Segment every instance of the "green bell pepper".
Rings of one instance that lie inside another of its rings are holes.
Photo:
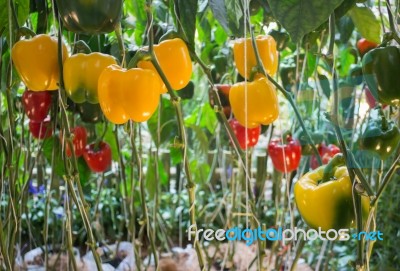
[[[96,123],[103,120],[104,118],[102,111],[99,104],[93,104],[86,102],[80,104],[76,104],[76,109],[79,114],[82,121],[88,123]]]
[[[400,140],[400,132],[398,128],[392,120],[387,120],[380,106],[377,106],[373,111],[378,116],[370,118],[370,119],[364,132],[361,136],[360,141],[360,145],[362,149],[368,150],[374,152],[379,155],[382,160],[386,159],[395,151]]]
[[[362,62],[364,77],[374,97],[381,103],[396,106],[400,106],[400,49],[394,46],[387,46],[373,49],[364,55]]]
[[[123,4],[121,0],[57,0],[57,5],[60,16],[66,28],[70,31],[78,33],[98,34],[103,33],[108,33],[114,30],[116,26],[121,20],[122,8]]]

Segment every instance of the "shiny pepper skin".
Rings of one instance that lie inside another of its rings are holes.
[[[353,201],[352,185],[347,168],[340,161],[338,164],[334,157],[332,162],[307,173],[298,180],[294,186],[294,196],[297,207],[302,218],[311,228],[318,230],[319,228],[323,231],[346,229],[350,227],[355,227],[355,219]],[[362,216],[364,224],[369,212],[370,205],[369,198],[361,194]]]
[[[190,55],[187,46],[183,40],[179,38],[172,39],[163,41],[157,45],[154,45],[154,52],[161,68],[169,83],[174,90],[180,90],[184,88],[189,82],[192,74],[192,65]],[[149,69],[157,73],[157,72],[151,61],[145,60],[138,62],[138,68]],[[161,93],[165,93],[168,91],[163,83],[162,86]],[[162,82],[161,76],[159,79]]]
[[[268,147],[268,152],[273,164],[275,169],[283,173],[287,172],[291,172],[297,169],[300,163],[301,157],[301,153],[302,149],[299,141],[292,138],[292,136],[286,136],[286,141],[283,145],[280,139],[272,139]]]
[[[63,68],[64,83],[66,92],[72,101],[76,103],[82,103],[86,101],[93,104],[98,103],[98,97],[97,90],[99,77],[103,70],[110,65],[117,64],[115,58],[109,55],[99,53],[83,54],[79,53],[71,56],[65,62]]]
[[[333,144],[326,145],[323,143],[321,143],[318,148],[318,151],[321,157],[322,161],[323,164],[327,164],[332,158],[335,154],[340,153],[341,151],[339,147]],[[310,166],[312,169],[316,169],[319,165],[317,158],[314,154],[311,158],[310,162]]]
[[[279,108],[277,95],[274,86],[263,76],[262,76],[252,82],[242,82],[232,85],[229,94],[229,100],[233,114],[240,124],[248,128],[253,128],[257,127],[261,124],[268,125],[277,119],[279,115]],[[246,83],[247,85],[247,100],[246,97]],[[247,102],[247,107],[245,103],[245,102]]]
[[[39,92],[35,91],[31,91],[26,89],[22,96],[22,103],[24,110],[26,114],[29,119],[35,122],[43,122],[48,115],[51,105],[52,97],[49,91],[41,91]]]
[[[12,59],[16,69],[22,80],[28,89],[35,91],[58,90],[59,74],[58,49],[58,40],[47,35],[41,34],[27,40],[21,40],[15,43],[11,51]],[[66,46],[63,44],[62,48],[63,62],[68,58],[68,52]]]
[[[247,128],[243,126],[235,119],[230,119],[229,123],[234,133],[235,134],[241,148],[244,149],[248,148],[253,147],[258,143],[258,141],[261,131],[261,126],[260,126],[253,128]]]
[[[364,38],[360,38],[362,39],[358,40],[356,45],[361,57],[363,56],[369,51],[377,47],[378,47],[379,44],[375,43],[376,42],[369,41]]]
[[[98,85],[98,95],[101,108],[106,118],[114,124],[121,124],[126,123],[130,119],[136,122],[140,122],[147,121],[156,110],[159,103],[161,84],[157,74],[151,70],[135,68],[127,70],[115,65],[110,65],[100,74]]]
[[[75,156],[75,157],[79,157],[83,155],[85,151],[87,143],[87,131],[85,127],[81,126],[77,126],[72,129],[71,130],[73,148]],[[65,151],[67,156],[70,157],[72,156],[72,152],[68,143],[66,141],[65,146]],[[63,141],[63,137],[61,132],[60,135],[60,140]]]
[[[29,123],[29,130],[32,136],[37,139],[44,139],[49,138],[52,136],[53,132],[52,124],[50,120],[50,118],[46,118],[46,119],[40,122],[38,122],[30,120]]]
[[[102,141],[98,143],[99,144],[94,143],[87,145],[83,154],[84,159],[86,162],[89,168],[94,172],[100,173],[104,172],[111,166],[112,160],[112,152],[110,147],[108,143]]]
[[[246,39],[242,38],[234,41],[233,48],[234,59],[236,67],[241,76],[245,78],[249,78],[252,72],[252,68],[257,67],[257,61],[252,44],[251,38]],[[266,35],[268,36],[256,36],[256,43],[261,60],[265,70],[271,76],[275,75],[277,71],[278,67],[278,54],[276,42],[272,36]],[[247,74],[245,71],[245,64],[247,61]]]
[[[311,228],[316,229],[320,227],[324,231],[331,229],[345,229],[349,228],[354,220],[354,213],[352,197],[352,184],[346,167],[338,167],[335,171],[332,180],[321,183],[325,166],[321,166],[315,170],[307,173],[296,182],[294,186],[294,196],[297,207],[303,219]]]
[[[70,31],[77,33],[99,34],[112,32],[121,20],[123,1],[121,0],[56,0],[61,19],[63,20],[63,25]]]
[[[380,159],[385,160],[396,150],[398,145],[400,141],[400,130],[396,125],[393,120],[387,120],[380,106],[379,106],[372,110],[372,114],[375,113],[375,116],[369,119],[365,130],[360,137],[360,147],[365,150],[373,152],[379,155]]]
[[[380,103],[395,106],[400,106],[400,48],[393,46],[388,46],[386,47],[381,47],[373,49],[364,55],[362,62],[364,78],[372,94]]]

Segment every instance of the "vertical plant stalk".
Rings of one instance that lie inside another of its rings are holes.
[[[134,127],[132,124],[132,121],[130,121],[131,136],[130,137],[133,155],[137,166],[138,176],[138,180],[140,187],[141,202],[142,212],[142,217],[141,219],[142,223],[146,225],[147,235],[149,239],[150,244],[152,252],[154,256],[154,260],[157,271],[159,267],[158,262],[158,257],[154,240],[153,227],[152,229],[148,213],[146,202],[145,179],[144,181],[143,176],[141,158],[135,144]],[[132,200],[131,205],[134,210],[134,190],[132,190]]]
[[[88,236],[88,240],[87,244],[91,250],[98,270],[102,271],[101,259],[99,255],[96,250],[96,243],[91,227],[89,216],[89,206],[86,202],[80,181],[77,160],[75,156],[74,152],[72,152],[72,171],[67,169],[67,174],[71,176],[74,180],[77,187],[80,200],[75,200],[79,211],[86,230]],[[63,63],[62,36],[61,25],[58,21],[58,55],[59,73],[60,77],[59,82],[59,94],[61,113],[62,127],[64,128],[65,136],[68,142],[66,142],[71,150],[74,150],[73,146],[69,124],[65,106],[66,102],[66,95],[63,82]],[[73,184],[71,179],[67,176],[66,180],[70,187],[70,192],[73,197],[77,199],[74,189]],[[53,8],[53,12],[55,15],[54,4],[55,0],[52,0]],[[71,228],[66,230],[72,230]]]
[[[334,105],[332,115],[331,117],[327,112],[325,117],[332,122],[334,126],[336,134],[340,143],[341,148],[343,155],[349,174],[351,181],[353,185],[352,193],[353,197],[353,203],[355,214],[356,220],[357,232],[362,232],[362,214],[361,197],[355,189],[356,182],[356,175],[367,190],[369,196],[372,196],[373,194],[372,190],[366,180],[365,177],[359,168],[357,170],[357,164],[352,154],[349,150],[345,141],[342,133],[338,123],[339,107],[339,101],[337,73],[335,67],[335,60],[332,63],[332,71],[334,99]],[[335,15],[333,14],[329,18],[330,41],[328,55],[333,56],[334,43],[335,31]],[[363,240],[358,240],[357,245],[357,251],[356,268],[357,270],[362,269],[364,265]]]
[[[20,213],[20,209],[17,199],[18,197],[16,189],[17,184],[16,180],[18,169],[20,148],[15,154],[14,143],[14,138],[17,138],[13,108],[12,85],[12,62],[10,56],[9,64],[7,68],[6,89],[5,91],[6,95],[9,130],[9,140],[7,145],[8,153],[6,160],[6,173],[8,169],[8,185],[9,197],[7,206],[6,225],[2,225],[1,230],[2,237],[1,238],[1,249],[6,266],[12,270],[15,262],[15,244],[16,236],[19,230],[20,220],[17,213]],[[17,31],[19,27],[16,15],[13,0],[7,1],[7,5],[9,28],[9,48],[12,48],[14,40],[14,30]],[[7,228],[5,236],[3,230]]]
[[[47,242],[48,238],[48,234],[49,224],[48,226],[49,209],[50,201],[52,196],[52,192],[51,189],[52,189],[55,178],[55,162],[56,148],[53,147],[52,151],[51,162],[51,167],[50,184],[48,185],[46,181],[46,187],[45,191],[47,191],[47,193],[45,203],[44,225],[43,230],[43,237],[45,248],[44,247],[45,264],[45,268],[48,268],[48,246]],[[51,114],[54,121],[53,122],[54,127],[58,126],[57,125],[57,120],[56,115],[57,117],[58,102],[57,102],[53,104]],[[56,144],[58,139],[55,136],[53,139],[53,146]]]
[[[182,152],[184,168],[186,176],[187,183],[186,188],[188,189],[189,201],[189,213],[191,225],[194,225],[194,231],[198,230],[197,229],[195,201],[195,188],[196,186],[192,179],[189,162],[187,154],[187,141],[181,105],[179,96],[175,94],[160,66],[153,50],[153,41],[152,30],[153,16],[151,10],[151,0],[147,0],[147,5],[146,10],[149,27],[148,37],[149,41],[149,52],[151,59],[152,63],[156,69],[167,89],[171,99],[171,101],[175,109],[177,119],[178,123],[178,136],[181,141],[182,145],[181,153]],[[195,248],[198,258],[200,270],[205,270],[205,265],[201,247],[199,241],[200,240],[195,239],[194,244]]]
[[[78,270],[75,257],[74,256],[73,248],[72,227],[72,215],[71,211],[72,207],[72,202],[68,200],[65,201],[67,207],[66,216],[65,227],[67,238],[67,249],[69,256],[69,261],[72,262],[72,269],[76,271]],[[72,185],[70,186],[69,180],[66,180],[67,186],[67,200],[72,194],[71,189],[74,189]],[[72,196],[74,201],[77,202],[76,196],[74,197]],[[45,244],[45,247],[47,247],[47,244]],[[47,262],[46,264],[46,269],[47,267]],[[68,177],[64,178],[67,179]]]

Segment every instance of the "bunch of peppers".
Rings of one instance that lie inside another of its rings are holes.
[[[257,74],[257,64],[256,55],[250,38],[248,39],[239,39],[235,41],[233,49],[235,65],[240,75],[250,81],[239,82],[231,86],[229,94],[229,101],[231,106],[232,112],[239,123],[248,128],[255,128],[261,125],[268,125],[277,119],[279,113],[278,100],[275,88],[269,80],[263,75]],[[255,41],[258,49],[260,58],[264,69],[271,76],[275,74],[277,70],[278,58],[278,54],[275,41],[272,37],[268,36],[258,36]]]

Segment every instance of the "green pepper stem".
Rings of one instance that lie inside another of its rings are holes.
[[[137,67],[138,62],[142,60],[150,60],[151,58],[150,54],[146,51],[144,50],[140,50],[136,52],[134,56],[129,62],[127,68],[129,69]]]
[[[378,114],[381,119],[381,127],[383,131],[387,131],[389,128],[389,124],[385,115],[381,106],[377,106],[376,109],[378,110]]]
[[[78,40],[74,45],[74,50],[72,51],[79,53],[83,53],[88,54],[92,53],[92,52],[90,48],[87,43],[82,40]]]
[[[36,33],[32,30],[30,28],[26,27],[23,26],[18,29],[18,35],[19,37],[23,36],[28,37],[32,37],[36,36]]]
[[[331,159],[325,167],[324,170],[323,175],[322,182],[326,182],[330,180],[333,177],[337,167],[345,165],[345,162],[344,157],[342,153],[338,153]]]
[[[120,23],[118,24],[117,24],[114,30],[116,35],[120,52],[121,56],[121,63],[122,67],[126,68],[126,56],[125,47],[123,39],[122,31],[121,27],[121,23]]]

